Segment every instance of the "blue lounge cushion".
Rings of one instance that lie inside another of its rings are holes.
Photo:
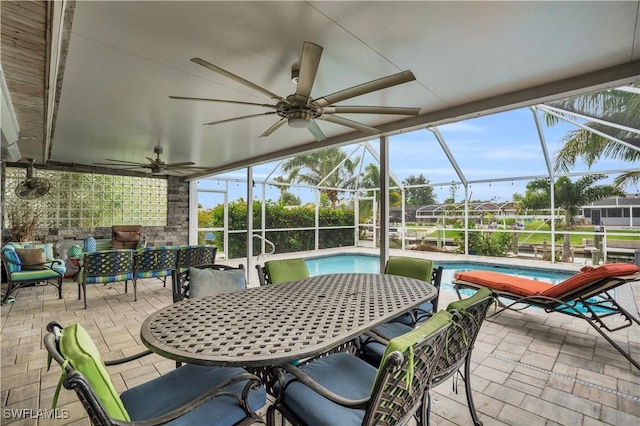
[[[43,249],[45,257],[45,261],[50,261],[54,260],[54,256],[53,243],[40,243],[36,244],[32,244],[29,248],[36,249],[40,248]]]
[[[333,392],[350,399],[362,399],[370,396],[377,373],[377,369],[364,361],[352,355],[345,353],[337,353],[318,359],[299,368],[320,384]],[[328,400],[300,382],[294,382],[287,387],[283,400],[284,404],[300,418],[310,425],[319,426],[339,426],[361,425],[365,411],[347,408]]]
[[[21,264],[20,259],[16,251],[16,246],[8,244],[2,248],[2,252],[5,257],[12,262],[7,262],[7,267],[10,273],[17,272],[21,271]]]
[[[247,372],[241,368],[208,367],[188,364],[176,369],[160,377],[132,388],[123,392],[120,397],[132,421],[147,419],[165,414],[195,399],[217,385],[241,373]],[[246,417],[244,410],[231,396],[219,396],[212,399],[190,412],[168,423],[173,426],[182,425],[232,425]],[[253,412],[261,409],[266,403],[266,392],[263,386],[250,392],[248,398],[249,407]],[[243,388],[247,382],[243,381],[224,388],[229,392],[241,397]]]

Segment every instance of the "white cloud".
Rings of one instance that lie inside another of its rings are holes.
[[[467,133],[469,132],[478,133],[482,133],[487,132],[485,128],[476,124],[473,124],[467,121],[461,121],[447,124],[445,124],[437,127],[442,132],[454,132],[458,133],[463,132]]]

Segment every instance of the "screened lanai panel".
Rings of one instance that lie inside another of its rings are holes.
[[[604,135],[613,136],[620,135],[620,131],[613,127],[602,123],[596,124],[592,121],[587,120],[581,117],[575,116],[568,112],[560,114],[555,110],[550,109],[546,110],[539,108],[536,112],[543,124],[547,119],[547,115],[557,118],[557,122],[553,125],[545,126],[543,131],[549,147],[549,152],[553,163],[555,167],[560,149],[567,143],[571,143],[572,139],[584,140],[584,137],[590,133],[595,134],[586,128],[595,128],[595,132],[600,132]],[[573,166],[569,167],[571,173],[579,173],[588,171],[597,172],[608,172],[628,168],[627,164],[623,163],[618,159],[609,158],[605,155],[601,155],[596,161],[589,165],[580,157],[577,158]],[[556,173],[565,173],[563,169],[559,168]],[[626,123],[632,127],[633,123]],[[558,118],[559,114],[564,118]],[[639,167],[636,163],[635,168]]]
[[[524,176],[549,175],[532,111],[528,108],[520,109],[439,126],[439,130],[465,176],[469,181],[478,180],[486,180]]]
[[[459,178],[446,155],[432,132],[427,130],[420,130],[396,135],[389,137],[389,166],[399,179],[404,181],[410,176],[418,177],[422,174],[430,183],[439,185],[445,183],[458,182]]]

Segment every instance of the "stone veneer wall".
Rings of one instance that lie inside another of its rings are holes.
[[[183,245],[188,244],[189,230],[189,182],[174,176],[166,176],[168,182],[167,189],[167,226],[145,226],[142,234],[146,237],[148,246],[157,245]],[[36,232],[38,239],[48,242],[55,242],[70,239],[84,239],[89,236],[97,238],[111,238],[111,227],[101,227],[87,228],[77,227],[75,228],[38,228]],[[36,164],[36,177],[38,169],[69,171],[148,177],[149,175],[126,171],[116,171],[112,169],[80,165],[53,162],[49,162],[46,166]],[[3,163],[2,174],[3,213],[4,215],[5,167],[26,167],[24,163]],[[10,237],[10,230],[2,229],[2,236],[3,243]]]

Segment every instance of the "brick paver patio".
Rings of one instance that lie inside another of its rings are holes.
[[[484,425],[597,425],[636,426],[640,424],[640,373],[584,322],[561,314],[547,314],[531,309],[522,312],[506,312],[485,322],[475,347],[472,380],[476,406]],[[47,356],[42,344],[45,326],[49,321],[58,320],[64,325],[79,321],[94,338],[105,360],[129,355],[146,348],[140,342],[140,325],[149,314],[171,303],[171,289],[155,279],[145,279],[138,283],[138,301],[134,303],[132,292],[124,294],[124,283],[88,286],[89,310],[84,310],[74,282],[66,280],[62,300],[57,299],[55,290],[52,286],[21,289],[16,295],[15,303],[1,307],[1,366],[2,424],[25,425],[88,425],[88,419],[74,392],[62,389],[59,400],[58,419],[44,419],[45,412],[38,410],[49,409],[61,371],[55,362],[49,372],[46,367]],[[462,381],[456,387],[451,379],[432,390],[433,425],[471,425]],[[130,365],[109,368],[115,385],[119,392],[175,368],[175,362],[153,355]],[[636,327],[616,332],[616,340],[630,347],[635,358],[640,358],[640,330]],[[455,299],[455,294],[442,292],[440,307]],[[639,283],[634,283],[634,299],[640,292]]]

